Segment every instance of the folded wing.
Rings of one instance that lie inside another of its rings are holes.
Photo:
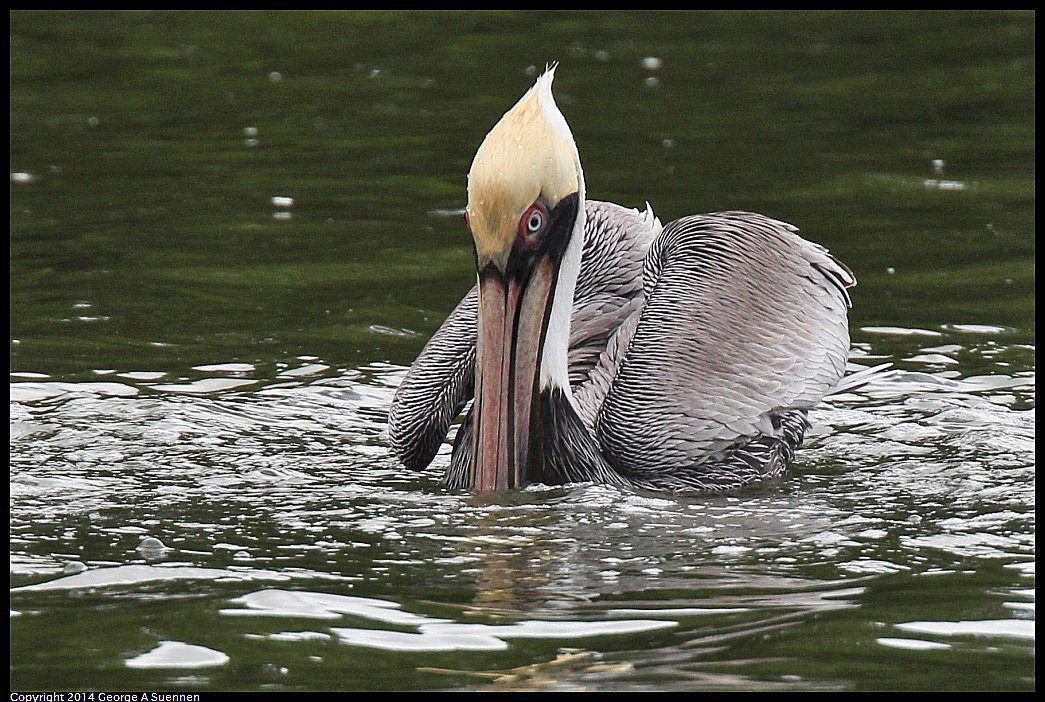
[[[650,247],[643,271],[644,305],[623,323],[611,350],[617,357],[606,395],[594,419],[596,436],[608,460],[620,471],[638,476],[677,471],[699,471],[755,437],[772,437],[782,432],[781,416],[816,405],[842,378],[848,354],[847,291],[856,282],[848,269],[820,246],[802,239],[791,225],[752,213],[727,212],[681,218],[666,226]]]

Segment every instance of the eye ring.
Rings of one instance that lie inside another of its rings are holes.
[[[519,221],[518,232],[520,240],[527,245],[532,246],[539,242],[547,227],[550,217],[546,206],[538,199],[527,209]]]

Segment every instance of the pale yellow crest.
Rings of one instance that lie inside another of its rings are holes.
[[[582,191],[583,184],[578,153],[567,123],[555,104],[551,91],[555,68],[553,67],[536,80],[535,84],[499,121],[487,135],[477,151],[468,176],[468,216],[480,263],[494,261],[503,269],[517,232],[518,222],[529,206],[542,194],[551,208],[567,196]]]

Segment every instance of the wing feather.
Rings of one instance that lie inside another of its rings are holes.
[[[424,469],[436,454],[451,424],[473,395],[475,349],[478,312],[478,289],[473,286],[424,347],[394,395],[388,418],[389,438],[394,453],[409,470]]]
[[[651,246],[643,266],[644,307],[630,323],[632,337],[615,349],[618,360],[609,390],[595,418],[595,430],[600,444],[617,468],[637,474],[686,469],[721,457],[723,451],[755,436],[776,436],[773,418],[785,411],[812,407],[837,384],[844,372],[849,346],[846,288],[856,284],[851,272],[820,246],[802,239],[794,226],[752,213],[725,212],[681,218],[666,226]]]

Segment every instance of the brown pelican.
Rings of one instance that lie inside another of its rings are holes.
[[[662,490],[726,490],[780,476],[808,428],[807,411],[830,392],[857,384],[843,377],[848,355],[847,289],[856,283],[850,271],[823,248],[798,236],[795,227],[758,214],[731,212],[687,216],[663,226],[647,203],[644,212],[586,199],[584,177],[572,133],[552,97],[553,66],[492,128],[477,151],[468,176],[466,220],[474,240],[477,282],[424,348],[395,394],[389,417],[390,445],[405,467],[422,470],[432,460],[455,417],[474,399],[456,437],[446,481],[450,486],[485,491],[511,489],[534,483],[598,482]]]

